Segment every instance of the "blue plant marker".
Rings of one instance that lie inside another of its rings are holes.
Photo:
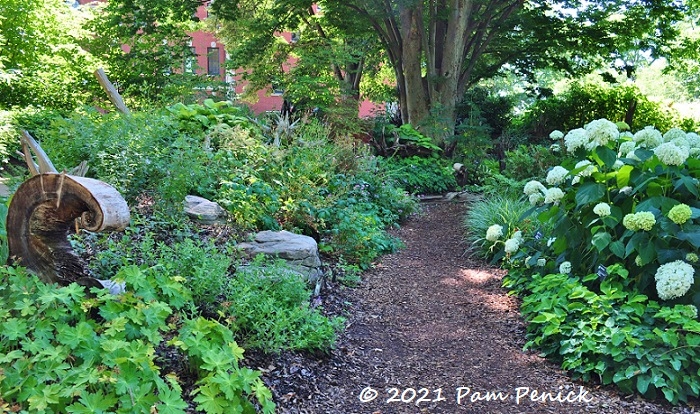
[[[597,272],[597,276],[598,276],[600,280],[604,280],[608,275],[607,268],[603,265],[602,264],[598,266]]]
[[[538,230],[535,234],[534,238],[537,240],[539,240],[543,238],[543,234],[539,231]]]

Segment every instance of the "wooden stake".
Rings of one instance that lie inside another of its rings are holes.
[[[102,68],[98,68],[94,73],[103,89],[104,89],[113,105],[117,108],[118,111],[128,116],[132,115],[129,110],[125,104],[123,99],[114,86],[109,80],[107,76]]]

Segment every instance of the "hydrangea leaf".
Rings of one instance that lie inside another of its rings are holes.
[[[576,199],[577,207],[587,204],[599,201],[604,197],[606,190],[605,185],[598,183],[589,182],[583,184],[579,189],[576,194],[575,199]]]
[[[599,161],[599,164],[605,165],[605,167],[610,168],[614,165],[617,160],[617,153],[606,146],[598,146],[595,150],[595,155],[596,161]]]

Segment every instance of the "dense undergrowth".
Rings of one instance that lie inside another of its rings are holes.
[[[649,398],[661,397],[675,404],[700,396],[700,326],[697,309],[700,304],[700,285],[697,274],[700,227],[699,181],[700,175],[700,137],[673,127],[662,132],[650,126],[631,133],[625,125],[601,119],[567,132],[555,131],[550,135],[562,157],[545,172],[534,169],[532,179],[518,181],[521,195],[488,198],[476,204],[466,216],[474,251],[509,270],[503,285],[522,297],[522,313],[528,323],[526,348],[535,349],[556,360],[576,377],[616,385],[625,392],[637,392]]]
[[[400,241],[386,233],[417,209],[416,201],[398,184],[379,160],[353,141],[329,138],[328,127],[316,119],[281,132],[254,118],[245,110],[226,102],[207,102],[134,113],[131,117],[102,114],[88,108],[66,114],[26,111],[13,114],[11,122],[35,135],[60,171],[88,161],[89,175],[111,184],[122,193],[132,208],[132,224],[121,234],[80,233],[69,236],[76,252],[85,259],[93,276],[125,283],[127,293],[116,297],[100,291],[88,292],[76,285],[59,288],[42,283],[19,268],[2,268],[0,326],[2,371],[0,375],[0,402],[6,410],[37,412],[146,412],[179,413],[190,407],[206,413],[274,411],[273,399],[256,371],[240,366],[244,348],[272,354],[284,351],[327,352],[345,323],[341,316],[326,317],[323,308],[313,303],[312,286],[282,263],[260,257],[253,260],[242,256],[235,247],[253,231],[285,229],[315,237],[325,257],[350,276],[369,266],[380,255],[400,247]],[[228,225],[211,228],[192,223],[181,210],[185,195],[199,195],[220,203],[230,213]],[[7,156],[17,148],[13,141],[4,140]],[[17,133],[10,127],[3,138]]]

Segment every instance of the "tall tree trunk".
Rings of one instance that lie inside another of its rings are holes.
[[[422,12],[419,4],[400,9],[401,35],[403,42],[401,50],[402,57],[403,89],[405,93],[405,102],[400,102],[405,108],[407,117],[402,121],[417,126],[428,116],[430,105],[424,79],[422,75]]]

